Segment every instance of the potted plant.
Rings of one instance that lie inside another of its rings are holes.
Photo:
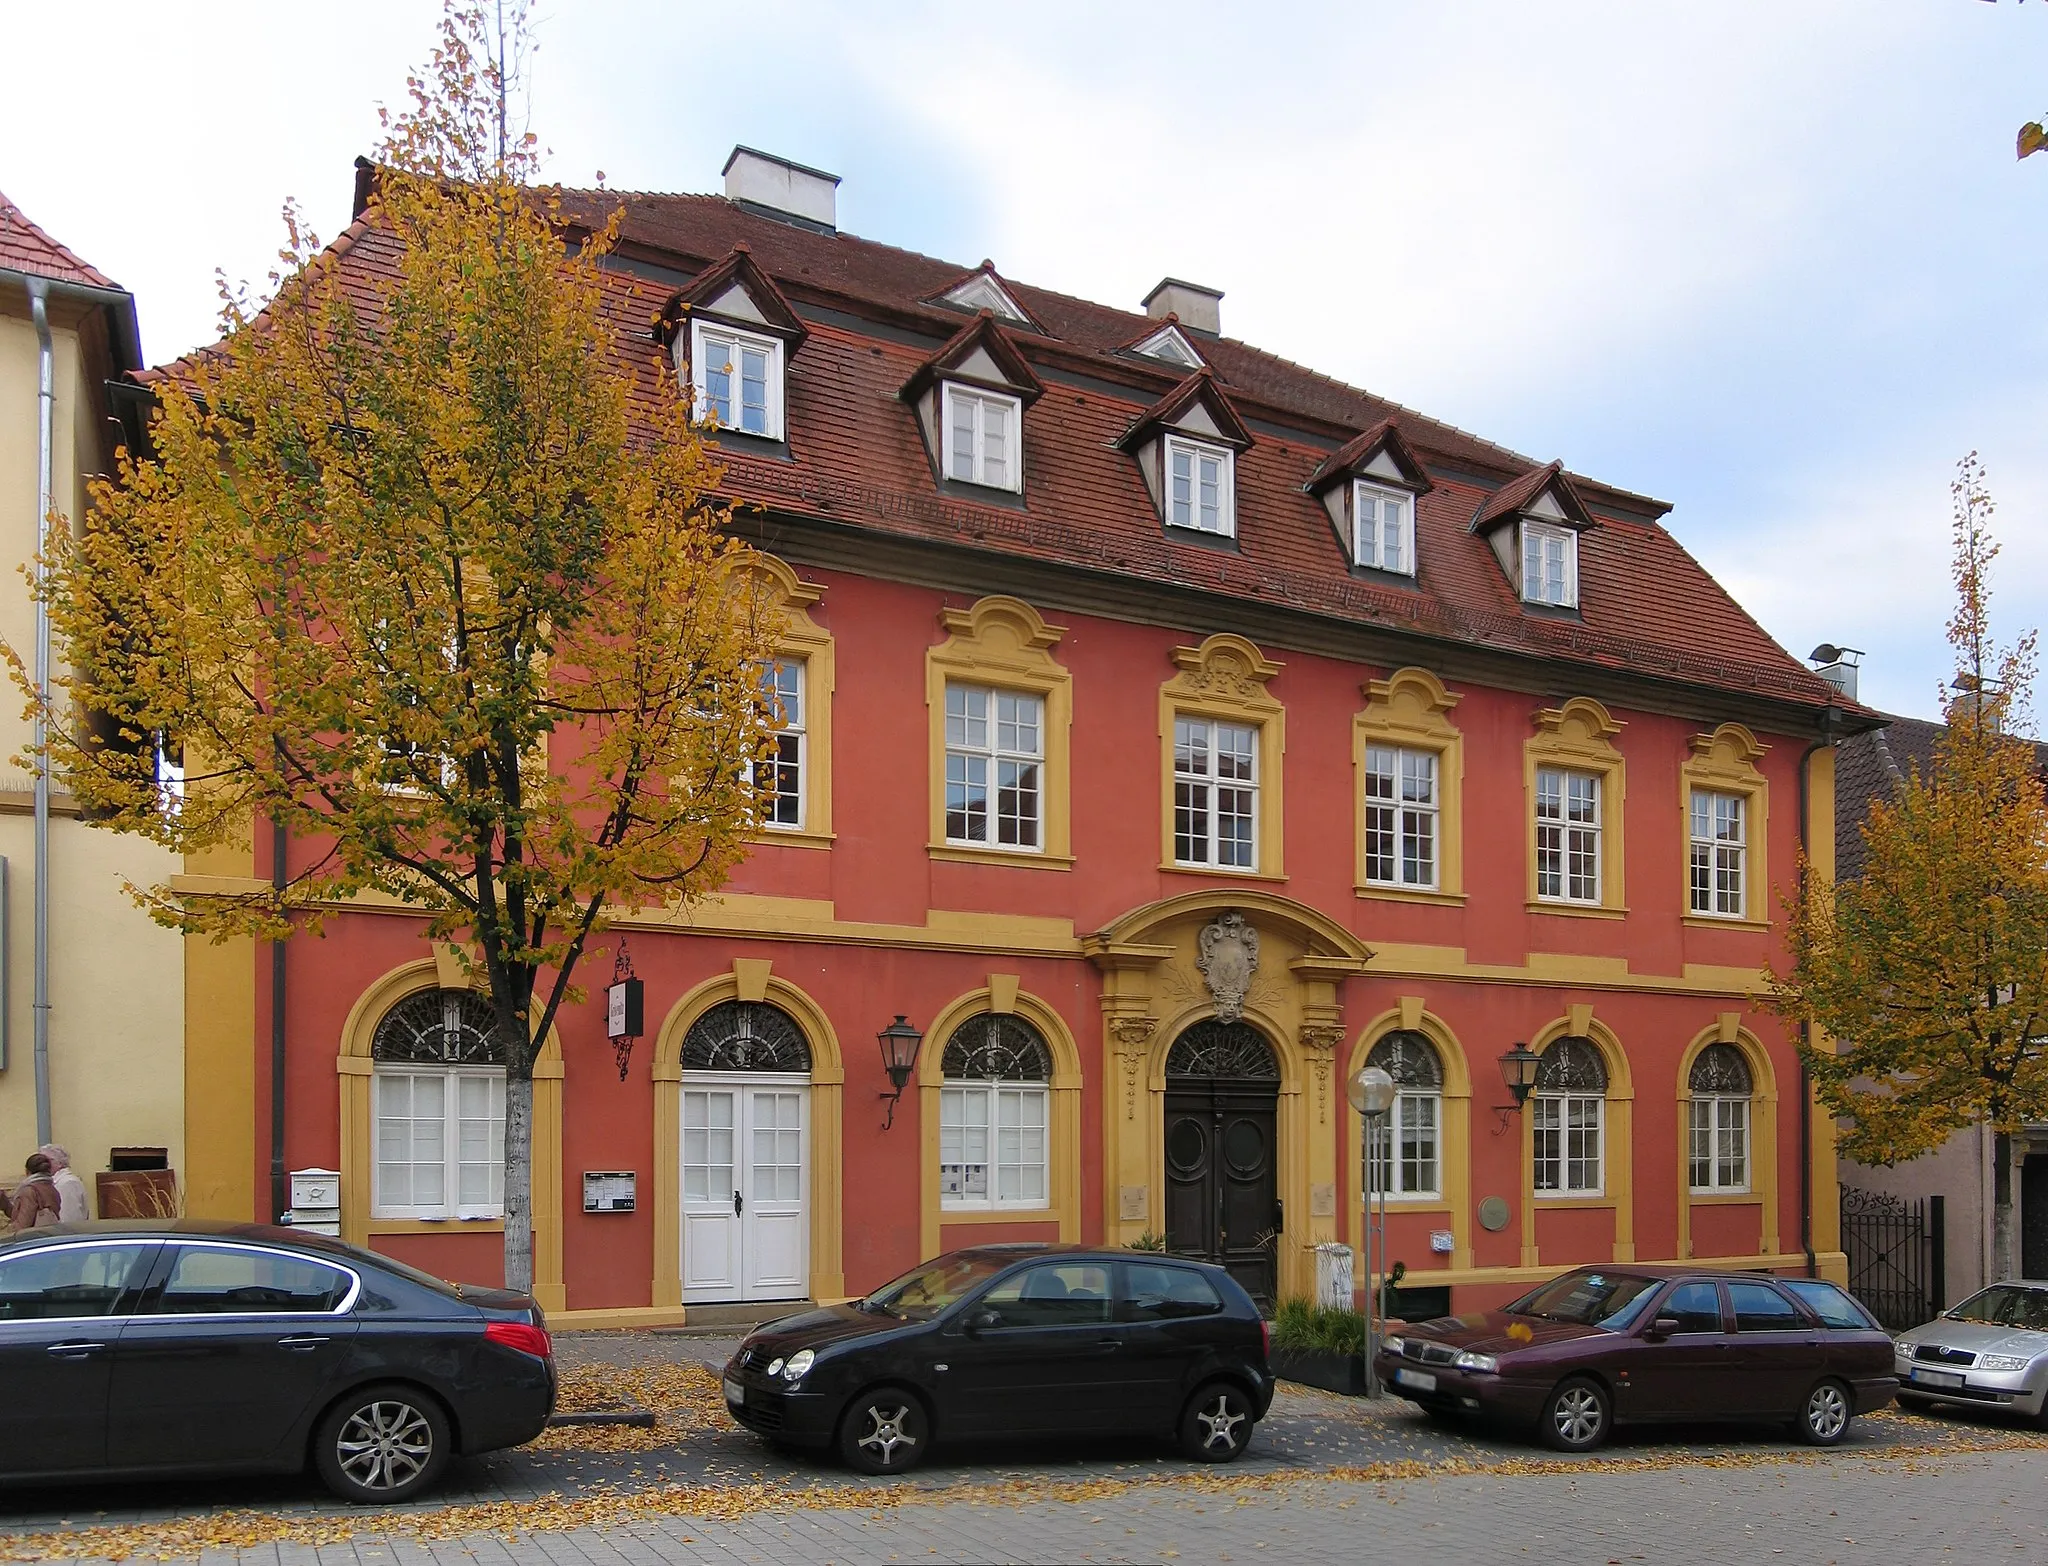
[[[1269,1358],[1272,1371],[1279,1378],[1348,1395],[1362,1395],[1365,1390],[1365,1321],[1360,1311],[1336,1307],[1319,1306],[1302,1297],[1282,1300],[1274,1317]]]

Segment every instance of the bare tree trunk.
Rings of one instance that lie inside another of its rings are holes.
[[[531,1182],[533,1085],[530,1071],[508,1072],[505,1087],[505,1114],[503,1156],[504,1176],[504,1283],[507,1288],[531,1294],[534,1276]]]
[[[2012,1138],[2007,1132],[1999,1131],[1994,1134],[1993,1157],[1993,1281],[2015,1277],[2014,1246],[2014,1211],[2012,1181]]]

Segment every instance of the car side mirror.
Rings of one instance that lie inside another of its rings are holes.
[[[1646,1335],[1659,1338],[1671,1336],[1681,1330],[1682,1324],[1681,1319],[1671,1316],[1659,1316],[1653,1320]]]
[[[1000,1325],[1001,1319],[998,1313],[992,1310],[983,1309],[972,1313],[968,1318],[965,1325],[968,1332],[972,1334],[995,1328]]]

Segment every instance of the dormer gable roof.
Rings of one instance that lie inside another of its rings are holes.
[[[1008,392],[1029,405],[1043,393],[1043,385],[1006,334],[991,310],[983,309],[972,321],[915,369],[898,393],[904,401],[915,401],[938,379],[953,380]]]
[[[753,258],[748,243],[742,241],[670,298],[657,319],[655,337],[666,346],[671,344],[686,319],[693,314],[716,318],[784,339],[786,353],[793,357],[809,333],[784,294]]]
[[[1242,451],[1254,445],[1254,438],[1216,382],[1213,372],[1205,366],[1192,373],[1134,420],[1116,444],[1122,449],[1130,451],[1158,432],[1175,431]]]
[[[1205,367],[1208,361],[1187,333],[1180,327],[1178,315],[1168,314],[1161,325],[1151,328],[1117,349],[1119,353],[1145,357],[1159,363],[1189,370]]]
[[[1478,509],[1468,531],[1478,535],[1525,517],[1583,531],[1599,525],[1585,507],[1558,460],[1525,473],[1494,492]]]
[[[1423,466],[1390,418],[1355,436],[1319,464],[1303,487],[1308,493],[1319,495],[1338,483],[1359,478],[1388,482],[1422,495],[1434,487]]]
[[[1014,292],[998,274],[991,260],[984,259],[980,266],[928,297],[922,302],[971,314],[986,311],[1010,325],[1024,327],[1044,335],[1045,327],[1017,298]]]

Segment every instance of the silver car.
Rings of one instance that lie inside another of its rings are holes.
[[[1927,1323],[1896,1336],[1895,1344],[1899,1405],[1918,1410],[1934,1404],[2010,1411],[2048,1422],[2048,1281],[2018,1280],[1992,1285]]]

